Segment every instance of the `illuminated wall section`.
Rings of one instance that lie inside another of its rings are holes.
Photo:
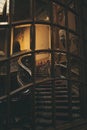
[[[30,29],[28,28],[27,27],[23,33],[25,33],[23,35],[23,39],[20,39],[21,46],[21,50],[28,50],[26,49],[30,50]]]
[[[22,25],[20,26],[16,26],[13,30],[13,39],[12,37],[13,41],[13,45],[15,41],[19,41],[21,49],[21,51],[25,51],[30,50],[30,25]],[[36,50],[45,49],[49,49],[51,47],[50,42],[50,38],[51,40],[50,35],[50,26],[46,25],[38,25],[40,24],[36,25],[36,31],[35,29],[36,34],[35,36],[36,40],[35,47]],[[42,60],[44,63],[44,61],[49,59],[50,57],[49,53],[45,53],[45,54],[36,55],[36,59],[37,61]],[[12,53],[12,48],[11,51]]]
[[[13,44],[12,42],[13,45],[15,41],[18,41],[20,44],[21,51],[28,50],[30,50],[30,25],[24,25],[26,26],[22,25],[24,26],[20,25],[22,26],[16,26],[13,30],[13,42],[12,40]],[[11,47],[11,51],[12,53],[12,49]]]
[[[68,24],[69,28],[75,31],[76,29],[76,17],[72,12],[68,11]]]
[[[8,19],[9,14],[8,16],[9,12],[9,1],[11,0],[0,0],[0,25],[3,25],[8,24],[9,18]]]
[[[6,1],[4,0],[0,0],[0,15],[2,15],[5,4]]]
[[[50,38],[51,40],[50,35],[50,26],[46,25],[36,25],[36,50],[45,49],[49,49],[51,45],[50,44]],[[37,55],[36,58],[37,61],[42,59],[44,63],[44,60],[49,59],[50,56],[48,52],[46,55],[46,52],[45,54]]]
[[[47,25],[36,25],[36,49],[46,49],[50,48],[50,27]]]

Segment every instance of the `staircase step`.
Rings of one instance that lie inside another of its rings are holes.
[[[42,105],[51,106],[52,104],[52,102],[38,102],[34,105],[38,105],[38,106]]]
[[[67,100],[68,102],[68,95],[55,95],[55,100]]]
[[[70,107],[63,105],[65,106],[61,105],[63,106],[59,105],[58,107],[58,105],[54,108],[58,109],[62,109],[60,110],[66,109],[66,110]]]
[[[55,83],[59,84],[63,84],[64,85],[68,82],[65,80],[56,79],[55,82]]]
[[[36,119],[36,120],[35,124],[39,127],[36,127],[36,130],[43,130],[43,128],[46,129],[45,127],[53,126],[52,125],[52,120],[50,118],[49,120],[43,119]]]
[[[50,108],[37,108],[36,111],[45,112],[51,112],[52,110],[51,106]]]
[[[52,123],[52,122],[51,118],[52,120],[53,111],[52,113],[53,109],[53,101],[54,101],[55,115],[56,122],[63,121],[68,121],[69,119],[69,110],[68,93],[68,89],[66,85],[67,82],[64,79],[64,83],[63,80],[59,80],[61,81],[57,81],[55,82],[54,95],[55,93],[54,98],[54,100],[52,98],[52,87],[49,83],[45,84],[47,85],[43,84],[36,86],[35,91],[35,108],[36,124],[39,126],[43,126],[48,125]],[[80,105],[79,96],[75,94],[77,93],[72,93],[72,113],[73,119],[75,119],[80,117],[80,110],[79,103]]]
[[[63,95],[68,95],[68,92],[66,91],[55,91],[55,95],[60,95],[58,94]]]
[[[62,112],[56,112],[56,116],[58,117],[59,116],[68,116],[68,113]]]
[[[56,106],[56,109],[68,109],[68,106]]]
[[[52,117],[52,112],[42,112],[44,113],[40,112],[36,112],[35,116],[38,118],[51,119]]]
[[[46,100],[50,100],[48,101],[52,100],[52,96],[50,95],[45,95],[47,96],[43,95],[35,95],[35,99],[36,101],[41,100],[39,101],[43,100],[41,101]],[[38,97],[37,98],[37,96],[38,96]]]
[[[37,106],[34,108],[39,109],[43,109],[44,106],[44,109],[51,109],[52,107],[53,106],[49,106],[45,105],[47,106],[42,105],[41,106]]]
[[[80,114],[78,113],[73,113],[72,116],[74,118],[80,118]]]
[[[68,106],[68,101],[66,100],[57,100],[56,99],[55,104],[59,106],[64,106],[62,105],[66,106],[64,105]]]
[[[56,86],[55,89],[55,91],[68,91],[68,89],[69,88],[65,87]]]
[[[44,84],[36,85],[36,88],[51,88],[52,86],[50,83],[48,84]]]
[[[48,95],[49,96],[53,93],[49,92],[46,92],[43,91],[39,92],[35,92],[35,96],[39,96],[37,95],[42,96]]]
[[[65,86],[56,86],[55,89],[58,90],[67,90],[69,89]]]
[[[80,101],[78,100],[72,100],[72,104],[80,104]]]
[[[46,96],[38,96],[37,95],[36,100],[51,100],[52,98],[52,96],[48,96],[50,95]]]
[[[68,113],[68,110],[70,109],[66,108],[56,108],[56,112],[62,112],[60,113],[64,112],[62,113]]]
[[[72,110],[80,110],[80,106],[72,106]]]
[[[41,87],[39,88],[35,88],[35,91],[51,91],[53,89],[51,88],[47,88],[49,87],[43,88],[45,87]]]
[[[56,120],[68,120],[69,119],[68,115],[69,117],[68,113],[63,112],[65,113],[61,112],[57,113],[59,112],[57,112],[56,115]]]

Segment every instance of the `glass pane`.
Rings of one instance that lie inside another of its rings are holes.
[[[55,76],[58,76],[60,78],[66,78],[67,76],[67,64],[66,53],[62,53],[58,51],[56,52],[55,53]]]
[[[71,57],[70,64],[70,71],[71,79],[78,80],[80,79],[80,77],[81,65],[80,60],[73,57]]]
[[[70,8],[75,11],[77,12],[77,1],[79,0],[60,0],[65,4],[69,6],[69,8]]]
[[[72,82],[71,84],[72,98],[72,117],[75,119],[80,117],[80,92],[79,94],[80,90],[80,84],[77,82]]]
[[[87,69],[85,69],[85,78],[84,78],[87,84]],[[87,63],[86,66],[85,68],[87,68]]]
[[[50,26],[48,25],[36,25],[36,49],[49,49],[50,47],[50,41],[51,43],[50,38],[51,40],[50,36],[50,32],[51,34],[50,30]]]
[[[8,20],[9,8],[9,0],[1,0],[0,3],[0,24],[7,24]]]
[[[75,5],[74,1],[69,3],[69,7],[74,10],[75,10]]]
[[[87,65],[81,60],[81,70],[80,75],[81,81],[85,82],[86,81],[87,81],[86,79],[87,77],[86,73],[87,75],[87,68],[86,70]]]
[[[32,63],[33,65],[32,60],[32,56],[29,54],[24,55],[15,57],[14,56],[11,60],[10,66],[11,64],[10,68],[11,66],[11,75],[10,73],[11,77],[11,90],[14,90],[21,86],[28,84],[31,82],[32,72]]]
[[[64,4],[68,5],[71,9],[77,12],[77,4],[78,0],[61,0]]]
[[[40,21],[50,21],[50,5],[47,1],[47,0],[46,1],[40,0],[36,0],[36,4],[35,13],[35,20]]]
[[[84,25],[84,33],[85,31],[84,36],[84,37],[87,42],[87,25],[85,23]]]
[[[10,79],[11,83],[10,81],[11,87],[10,89],[11,91],[16,89],[20,87],[18,86],[20,86],[17,78],[18,68],[18,61],[19,57],[14,57],[16,58],[12,58],[10,62]]]
[[[13,30],[13,42],[11,48],[11,54],[14,54],[23,51],[21,52],[28,50],[30,50],[30,25],[22,25],[20,26],[16,26]]]
[[[68,27],[73,30],[76,31],[76,15],[73,13],[69,11],[68,12]]]
[[[25,0],[27,1],[23,0],[14,0],[13,5],[14,3],[14,7],[13,12],[14,10],[13,15],[13,21],[24,20],[30,20],[31,16],[31,0]]]
[[[71,0],[57,0],[55,1],[62,2],[63,4],[67,4],[71,2]]]
[[[7,35],[8,31],[7,33],[8,30],[3,28],[1,29],[0,30],[0,95],[2,96],[6,94],[7,82],[7,62],[4,60],[2,59],[5,59],[7,54]]]
[[[11,114],[10,119],[10,125],[14,126],[12,125],[15,124],[16,120],[17,119],[21,119],[22,123],[22,125],[24,125],[26,120],[28,122],[26,123],[30,126],[31,126],[31,122],[30,124],[32,117],[31,119],[32,111],[32,94],[30,92],[30,87],[28,90],[28,88],[22,91],[23,92],[16,93],[16,94],[11,96],[10,101],[10,116]],[[19,129],[19,127],[17,124],[16,129]],[[19,125],[20,120],[17,120],[18,122]]]
[[[7,99],[2,99],[4,100],[0,100],[0,121],[1,119],[0,124],[0,129],[4,129],[2,128],[7,126],[7,120],[8,108]]]
[[[54,44],[54,49],[57,49],[66,51],[66,45],[67,47],[66,42],[66,31],[62,29],[55,27],[54,26],[53,30]]]
[[[77,82],[72,82],[71,84],[72,88],[71,86],[72,90],[72,94],[74,94],[79,97],[79,96],[80,92],[79,94],[80,90],[79,91],[80,87],[80,84]]]
[[[83,2],[87,4],[87,0],[83,0],[85,1]]]
[[[0,96],[2,96],[6,94],[7,88],[7,62],[5,61],[0,61]]]
[[[2,58],[6,56],[7,52],[7,45],[6,41],[7,37],[7,30],[3,28],[4,29],[0,29],[0,58]]]
[[[49,53],[39,53],[35,55],[36,65],[36,69],[35,76],[36,80],[37,80],[50,77],[50,73],[51,63],[51,54]]]
[[[69,51],[75,55],[80,55],[80,46],[79,37],[71,33],[69,33]]]
[[[55,3],[53,3],[53,17],[54,23],[61,24],[59,25],[65,26],[65,11],[63,7]]]
[[[76,6],[75,1],[77,0],[74,0],[69,3],[69,7],[75,11],[76,10]]]

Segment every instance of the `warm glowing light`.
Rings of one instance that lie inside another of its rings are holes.
[[[19,25],[14,28],[25,27],[30,27],[32,25],[30,24],[27,24],[23,25]]]
[[[9,0],[0,0],[0,15],[4,14],[3,13],[3,11],[5,4],[7,4],[6,8],[6,12],[8,15],[9,11]]]
[[[9,11],[9,0],[7,0],[7,7],[6,12],[8,15]]]
[[[7,25],[9,23],[7,22],[0,22],[0,25]]]
[[[48,16],[44,19],[47,21],[49,21],[49,17]]]
[[[4,13],[3,12],[4,7],[6,0],[0,0],[0,14]]]

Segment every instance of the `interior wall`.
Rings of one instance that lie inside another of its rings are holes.
[[[49,49],[50,47],[50,27],[47,25],[36,25],[36,50],[40,49],[38,50],[43,49]],[[49,58],[49,54],[47,53],[48,54],[44,53],[46,54],[38,55],[36,56],[36,60],[47,59]]]
[[[36,25],[36,50],[39,49],[46,49],[50,48],[50,27],[47,25]]]

